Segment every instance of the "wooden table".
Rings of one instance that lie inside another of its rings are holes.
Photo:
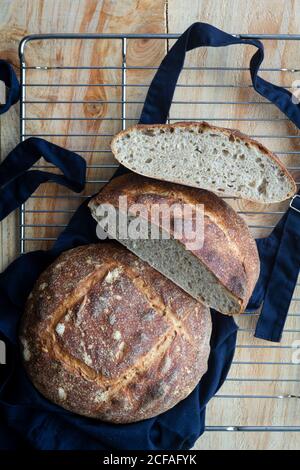
[[[209,1],[155,0],[101,1],[85,0],[1,0],[0,19],[0,57],[9,60],[19,69],[17,50],[20,39],[27,34],[68,32],[73,33],[180,33],[195,21],[209,22],[232,33],[300,33],[300,2],[295,0],[214,0]],[[207,408],[207,426],[300,426],[299,398],[279,399],[283,395],[299,395],[300,374],[298,365],[282,365],[292,360],[292,341],[300,339],[299,301],[294,300],[282,343],[271,348],[264,348],[268,344],[257,340],[246,330],[239,333],[239,347],[236,352],[235,361],[241,363],[233,365],[230,374],[232,380],[225,383],[220,393],[225,397],[214,398]],[[218,118],[221,112],[234,113],[239,123],[222,122],[221,125],[236,126],[250,134],[273,135],[270,139],[264,138],[263,142],[273,150],[288,151],[295,152],[286,156],[284,162],[291,167],[299,165],[299,148],[298,129],[285,121],[264,121],[264,119],[283,117],[273,106],[256,104],[238,106],[234,108],[208,105],[177,105],[172,107],[173,116],[198,117],[208,116]],[[36,99],[52,96],[52,103],[34,105],[29,116],[40,118],[26,123],[28,134],[45,133],[45,116],[86,116],[88,120],[69,124],[64,121],[53,121],[50,128],[53,133],[68,134],[72,132],[96,134],[99,130],[114,133],[121,125],[92,119],[107,117],[121,110],[116,105],[74,104],[58,105],[56,89],[29,87],[26,99]],[[199,449],[300,449],[300,432],[271,432],[267,430],[256,432],[233,431],[229,432],[208,431],[195,445]],[[86,46],[65,43],[57,48],[40,49],[38,44],[28,46],[27,56],[33,65],[59,63],[67,57],[71,64],[98,64],[108,59],[110,66],[120,64],[121,57],[114,45],[108,46],[91,44]],[[228,66],[246,64],[253,51],[249,47],[234,47],[229,50],[209,50],[200,50],[190,53],[185,64],[192,65]],[[166,42],[153,40],[133,40],[127,48],[127,65],[158,65],[165,53]],[[299,45],[293,41],[285,42],[267,41],[265,67],[271,69],[278,66],[299,68]],[[18,254],[18,216],[15,212],[0,224],[0,264],[3,270]],[[0,151],[2,160],[19,140],[19,109],[16,105],[0,121]],[[27,215],[28,223],[47,225],[64,225],[71,213],[63,213],[58,221],[57,211],[61,203],[38,198],[29,202],[29,209],[42,211],[51,208],[52,214],[34,213]],[[259,227],[266,224],[266,216],[259,213],[266,209],[253,204],[237,201],[228,201],[239,211],[248,212],[244,215],[255,236],[266,234]],[[98,137],[77,139],[76,143],[68,137],[63,136],[52,140],[72,149],[96,148],[109,144]],[[224,90],[197,87],[189,89],[188,100],[201,101],[224,100]],[[93,101],[110,98],[118,98],[120,92],[115,86],[103,97],[103,91],[91,86],[84,95],[85,100]],[[51,80],[77,83],[87,78],[70,69],[53,73]],[[263,76],[289,86],[300,74],[266,71]],[[148,70],[134,71],[128,77],[129,83],[149,83],[154,71]],[[35,238],[42,236],[56,237],[60,227],[33,228],[29,235]],[[88,77],[88,83],[117,80],[119,76],[96,71]],[[203,71],[202,81],[212,83],[227,79],[218,70]],[[242,88],[239,93],[240,101],[264,101],[251,90]],[[248,71],[231,71],[231,80],[236,84],[249,82]],[[111,154],[101,157],[92,151],[85,154],[89,164],[112,160]],[[197,78],[196,71],[183,72],[180,79],[182,84],[193,84]],[[33,82],[50,79],[41,71],[33,70],[28,75]],[[256,318],[244,317],[238,321],[243,329],[253,328]],[[66,89],[63,95],[64,100],[74,101],[78,98],[77,91]],[[141,105],[128,106],[127,115],[137,119]],[[58,189],[45,185],[35,194],[43,196],[49,191],[58,194]],[[27,249],[45,248],[49,243],[34,241],[27,244]],[[177,101],[188,99],[186,87],[176,90]],[[64,199],[64,208],[74,209],[78,202]],[[90,183],[84,195],[96,191],[100,184]],[[258,124],[244,119],[258,114],[262,121]],[[279,217],[273,214],[268,216],[267,223],[272,226]],[[143,101],[147,87],[138,91],[138,99]],[[98,168],[96,178],[108,177],[107,169],[104,176]],[[233,92],[228,88],[225,99],[229,102]],[[238,381],[246,377],[256,378],[255,382]],[[279,139],[284,134],[297,136],[292,139]],[[96,170],[90,169],[89,177],[92,181]],[[300,290],[298,285],[294,298],[299,298]],[[268,398],[251,398],[251,395],[261,395]],[[280,205],[277,210],[283,210],[286,206]],[[225,395],[236,395],[229,399]],[[239,396],[249,395],[248,399]],[[117,68],[115,74],[121,73]]]

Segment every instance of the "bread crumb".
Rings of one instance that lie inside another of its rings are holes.
[[[113,269],[115,270],[109,271],[104,280],[106,282],[110,284],[111,283],[112,283],[118,278],[122,271],[122,268],[121,267],[117,268]]]
[[[64,400],[65,400],[67,396],[65,390],[63,388],[59,387],[58,389],[58,393],[59,399]]]
[[[117,358],[115,359],[119,359],[122,354],[125,347],[125,342],[123,341],[119,344],[117,353],[115,357]]]
[[[167,356],[164,361],[163,365],[162,370],[161,370],[163,374],[167,372],[170,368],[172,363],[172,361],[170,357],[171,356]]]
[[[90,366],[91,364],[92,366],[92,359],[90,355],[88,355],[85,351],[83,354],[83,359],[85,363],[86,364]]]
[[[149,309],[148,311],[142,314],[142,320],[146,321],[150,321],[153,320],[156,315],[156,313],[154,309]]]
[[[116,316],[113,314],[109,316],[109,323],[110,325],[114,325],[116,321]]]
[[[108,393],[106,390],[106,392],[97,391],[95,395],[95,399],[94,399],[96,403],[101,403],[106,401],[108,397]]]
[[[44,283],[40,284],[39,289],[40,290],[44,290],[48,285],[45,281]]]
[[[58,323],[56,326],[55,331],[56,329],[57,335],[58,333],[61,337],[62,336],[65,330],[65,325],[62,323]]]
[[[122,297],[120,295],[116,295],[115,298],[117,300],[122,300]]]
[[[69,309],[68,312],[65,316],[64,319],[65,322],[68,322],[70,320],[71,312]]]
[[[83,319],[83,314],[82,316],[85,307],[88,302],[89,304],[89,298],[88,300],[87,295],[85,295],[77,312],[76,313],[76,321],[75,319],[76,326],[79,326],[81,323]]]
[[[121,335],[120,330],[119,332],[118,330],[113,333],[113,338],[117,341],[119,341],[121,339]]]
[[[98,297],[96,301],[92,302],[91,313],[94,317],[97,317],[103,314],[107,309],[108,304],[109,302],[109,298],[105,295],[106,296],[102,296]]]
[[[25,361],[29,361],[31,357],[31,353],[29,349],[28,341],[24,338],[20,338],[23,346],[23,357]]]

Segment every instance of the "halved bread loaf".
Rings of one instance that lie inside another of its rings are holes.
[[[117,160],[126,167],[137,173],[153,178],[210,190],[220,195],[234,196],[262,203],[270,203],[279,202],[289,198],[296,192],[296,186],[294,180],[277,157],[258,142],[237,131],[213,126],[205,122],[182,123],[167,125],[137,125],[117,134],[111,143],[112,150]]]
[[[202,247],[198,249],[187,249],[187,238],[175,239],[171,228],[169,232],[169,239],[143,239],[121,238],[118,229],[116,235],[108,226],[108,233],[117,239],[130,250],[195,298],[225,314],[238,314],[244,311],[257,280],[259,272],[259,259],[255,242],[251,235],[245,222],[232,208],[214,194],[204,190],[193,189],[171,183],[161,182],[130,173],[116,178],[104,187],[102,191],[91,200],[89,204],[93,217],[100,223],[103,218],[100,209],[103,204],[111,204],[117,211],[119,207],[119,196],[127,196],[128,214],[134,218],[132,204],[143,204],[147,209],[148,226],[152,229],[150,221],[151,208],[158,204],[166,204],[170,206],[177,204],[183,208],[183,204],[191,205],[202,204],[204,208],[204,242]],[[194,226],[192,219],[190,227]]]

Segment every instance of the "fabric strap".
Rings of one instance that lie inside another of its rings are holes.
[[[199,47],[209,46],[216,47],[244,44],[251,45],[257,48],[250,62],[250,73],[253,86],[258,93],[276,105],[296,126],[300,128],[300,106],[292,102],[292,96],[290,92],[263,79],[258,74],[259,68],[264,58],[264,50],[263,45],[259,40],[251,39],[244,39],[231,35],[205,23],[193,23],[179,38],[162,61],[150,85],[140,118],[139,123],[143,124],[166,123],[178,78],[184,64],[186,52]],[[269,237],[256,240],[260,256],[261,268],[261,273],[254,292],[247,309],[249,311],[257,309],[263,304],[255,334],[256,337],[273,341],[280,341],[287,313],[299,272],[300,260],[300,246],[299,242],[300,226],[300,213],[290,208],[284,218],[279,222],[274,231]],[[299,205],[299,197],[294,202]]]
[[[38,187],[42,183],[49,181],[63,185],[76,192],[80,192],[84,189],[85,183],[86,162],[82,157],[75,153],[54,144],[43,139],[32,137],[18,144],[9,154],[0,166],[0,221],[4,219],[9,213],[25,202],[28,198]],[[7,91],[6,96],[6,102],[0,105],[0,115],[6,112],[20,99],[20,86],[16,75],[12,66],[6,61],[0,59],[0,79],[5,83]],[[42,157],[60,170],[63,174],[56,174],[49,172],[37,170],[27,171]]]
[[[257,325],[256,326],[255,337],[276,342],[280,341],[289,307],[297,281],[300,263],[300,196],[296,195],[291,202],[291,206],[277,225],[269,237],[257,240],[257,244],[260,258],[261,266],[260,276],[247,308],[252,311],[262,303],[262,307]]]
[[[20,94],[20,86],[17,78],[13,68],[7,61],[0,59],[0,79],[5,83],[6,89],[6,102],[0,105],[0,114],[2,114],[9,110],[9,108],[19,100]]]
[[[49,181],[54,182],[67,187],[76,192],[80,192],[84,189],[85,183],[86,162],[82,157],[75,153],[39,138],[29,138],[16,146],[9,154],[0,166],[0,221],[7,216],[10,212],[18,207],[27,200],[30,195],[37,189],[40,184]],[[33,166],[41,157],[62,171],[63,175],[37,170],[26,171]]]
[[[273,84],[265,80],[258,75],[259,68],[264,58],[264,49],[263,45],[259,40],[253,39],[242,39],[224,32],[213,26],[205,23],[198,22],[190,26],[179,38],[170,50],[163,60],[153,79],[149,88],[141,114],[139,122],[144,124],[165,123],[167,119],[178,78],[184,64],[186,52],[199,47],[209,46],[218,47],[242,44],[251,45],[257,48],[257,50],[250,60],[250,73],[253,86],[256,91],[274,104],[299,128],[300,126],[300,109],[299,105],[292,102],[292,95],[288,90]]]

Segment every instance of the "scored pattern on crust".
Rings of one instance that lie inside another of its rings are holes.
[[[116,395],[139,375],[150,369],[153,363],[161,360],[170,348],[177,335],[182,338],[194,348],[193,340],[184,325],[189,316],[201,308],[197,302],[191,300],[191,303],[182,315],[178,316],[178,311],[172,309],[164,301],[151,285],[145,281],[138,271],[131,266],[124,265],[124,259],[119,262],[112,260],[108,262],[105,256],[102,264],[96,264],[94,270],[88,275],[83,277],[51,313],[50,317],[44,318],[45,328],[39,332],[35,342],[34,351],[35,356],[41,350],[48,355],[48,359],[61,364],[61,366],[75,376],[79,376],[107,390],[106,395],[106,402]],[[143,293],[150,307],[167,321],[168,327],[151,348],[142,355],[134,364],[130,366],[116,378],[107,378],[103,375],[65,350],[57,340],[56,332],[59,324],[61,325],[66,314],[72,307],[85,298],[96,284],[101,282],[112,272],[123,267],[127,276],[139,291]],[[42,279],[37,285],[28,303],[25,321],[25,327],[22,333],[22,338],[30,338],[26,326],[30,324],[31,334],[34,329],[33,321],[38,321],[35,317],[35,303],[40,301],[36,291],[44,284]],[[49,269],[55,272],[55,267],[62,264],[59,258]],[[128,258],[136,258],[131,253]]]
[[[139,363],[128,370],[118,379],[107,379],[101,374],[95,372],[93,368],[89,366],[70,354],[66,353],[57,341],[55,331],[56,327],[62,320],[68,310],[80,300],[87,295],[90,289],[98,282],[105,278],[107,273],[120,266],[115,263],[111,263],[108,267],[100,268],[87,278],[84,278],[71,295],[71,303],[69,297],[55,313],[49,326],[45,332],[40,337],[44,349],[48,351],[50,355],[53,355],[53,359],[59,361],[72,371],[75,369],[78,373],[83,375],[86,379],[91,380],[101,385],[109,386],[114,388],[113,392],[119,391],[115,387],[121,382],[121,386],[132,380],[138,371],[139,373],[149,368],[154,360],[158,357],[162,357],[169,347],[173,340],[179,332],[192,344],[191,338],[182,324],[192,312],[190,309],[180,321],[176,319],[176,315],[157,297],[152,289],[144,283],[140,276],[134,273],[132,269],[127,268],[126,274],[143,293],[146,297],[150,306],[154,308],[159,314],[168,319],[172,325],[165,334],[152,349],[150,349]]]

